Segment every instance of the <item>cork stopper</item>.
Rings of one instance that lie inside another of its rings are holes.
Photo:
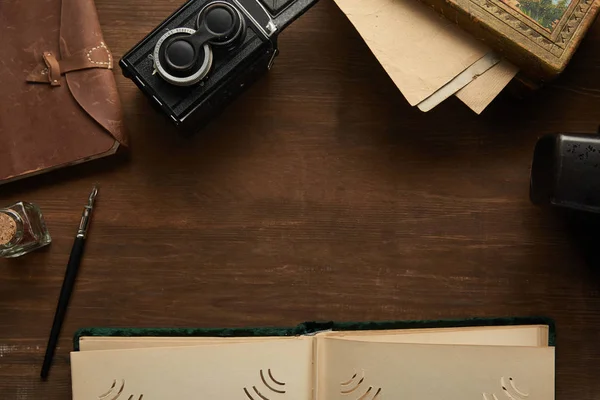
[[[16,235],[17,227],[16,223],[13,218],[6,213],[0,212],[0,245],[5,245],[9,243],[14,237]]]

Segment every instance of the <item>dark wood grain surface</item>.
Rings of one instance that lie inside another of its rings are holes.
[[[556,319],[558,331],[556,377],[557,399],[597,400],[600,389],[600,275],[594,266],[597,237],[592,226],[569,222],[566,216],[532,206],[528,199],[528,181],[533,147],[540,134],[559,131],[594,132],[600,122],[600,23],[596,23],[562,78],[523,101],[504,93],[479,117],[454,99],[425,114],[409,106],[347,20],[331,1],[324,0],[282,34],[280,41],[281,54],[274,69],[194,138],[182,138],[154,111],[132,83],[115,71],[133,145],[129,158],[77,167],[0,188],[0,202],[33,201],[42,207],[54,241],[48,249],[14,261],[0,261],[0,398],[13,400],[70,399],[69,355],[75,330],[87,326],[185,327],[288,326],[307,320],[367,320],[453,318],[479,316],[545,315]],[[69,253],[85,199],[96,181],[101,187],[87,249],[48,383],[39,381],[39,371]],[[169,0],[96,0],[107,43],[118,58],[181,3]]]

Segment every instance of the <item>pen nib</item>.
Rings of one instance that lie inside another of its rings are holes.
[[[96,186],[94,186],[91,193],[90,194],[88,202],[88,207],[93,207],[95,199],[98,193],[98,187]]]

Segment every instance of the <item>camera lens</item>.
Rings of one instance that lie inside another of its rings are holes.
[[[211,48],[208,44],[204,44],[199,50],[198,54],[191,43],[185,39],[196,32],[194,29],[180,27],[169,31],[159,39],[154,49],[153,58],[156,70],[163,79],[172,84],[179,86],[190,86],[195,84],[202,80],[209,73],[213,60],[213,56]]]
[[[207,28],[211,31],[218,34],[224,34],[230,31],[233,26],[234,22],[234,16],[231,11],[225,8],[221,7],[215,7],[207,12],[205,18],[205,23]]]
[[[194,64],[195,58],[194,50],[192,45],[186,41],[182,40],[174,40],[166,47],[165,54],[165,58],[169,67],[175,70],[185,70],[190,68]]]
[[[215,1],[205,6],[199,14],[197,18],[196,25],[198,29],[203,25],[211,32],[221,37],[211,40],[211,44],[219,46],[226,46],[231,45],[240,40],[245,29],[245,22],[239,10],[232,5],[222,1]]]

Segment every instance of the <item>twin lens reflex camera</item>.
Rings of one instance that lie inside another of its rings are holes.
[[[318,0],[189,0],[123,56],[119,63],[124,75],[133,81],[158,109],[178,126],[198,129],[271,67],[278,53],[277,38],[280,32],[315,4]]]

